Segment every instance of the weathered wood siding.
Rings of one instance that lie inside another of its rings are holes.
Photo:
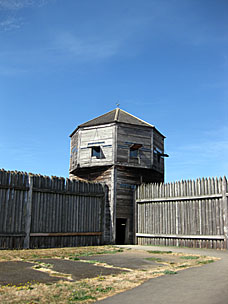
[[[142,127],[130,125],[118,124],[117,127],[117,164],[128,166],[143,167],[151,168],[153,163],[153,151],[152,142],[153,130],[152,128]],[[132,144],[140,144],[143,146],[139,150],[139,158],[137,161],[130,158],[130,148]]]
[[[78,166],[82,168],[84,167],[103,166],[112,164],[114,160],[114,155],[113,151],[114,147],[114,139],[115,135],[114,130],[115,129],[113,125],[108,125],[104,126],[98,126],[83,128],[79,129],[71,138],[71,154],[73,154],[72,160],[70,168],[70,173]],[[92,157],[92,147],[95,147],[100,145],[101,149],[102,157],[100,158]]]
[[[87,183],[79,181],[55,177],[47,177],[17,172],[11,172],[0,170],[0,248],[34,248],[57,247],[72,246],[95,245],[103,244],[105,240],[105,220],[106,186],[96,183]]]
[[[77,131],[76,134],[75,132],[71,138],[71,145],[70,150],[71,148],[70,161],[70,172],[76,168],[77,167],[78,159],[78,149],[79,151],[78,137],[79,133]]]
[[[113,179],[113,175],[114,169],[112,166],[108,167],[104,166],[104,167],[85,168],[81,168],[80,170],[75,171],[74,175],[75,177],[79,177],[92,182],[97,182],[102,183],[106,185],[107,193],[106,203],[105,208],[105,230],[104,234],[105,242],[107,243],[112,242],[112,228],[114,224],[115,208],[113,203],[115,200],[115,196]]]
[[[149,182],[160,181],[160,182],[164,181],[164,176],[159,174],[152,170],[147,170],[149,169],[123,167],[117,166],[116,171],[117,169],[116,180],[116,218],[123,218],[127,219],[126,243],[132,243],[134,238],[134,206],[133,200],[135,187],[143,182]]]
[[[24,239],[26,235],[25,232],[25,224],[26,204],[28,200],[29,183],[28,179],[28,175],[20,173],[14,174],[13,173],[0,170],[0,248],[23,248]]]
[[[133,195],[135,187],[135,186],[140,184],[140,175],[136,174],[136,170],[134,169],[130,169],[118,167],[117,169],[116,188],[116,218],[123,218],[127,220],[125,239],[125,243],[128,244],[132,244],[133,240]]]
[[[171,184],[144,184],[138,187],[136,193],[136,241],[138,244],[167,245],[209,248],[228,249],[228,191],[226,177],[222,179],[213,178],[205,179],[199,179],[195,181],[184,181]]]
[[[164,137],[156,130],[154,130],[153,133],[153,169],[157,171],[157,172],[164,173],[164,159],[163,157],[159,157],[156,153],[156,149],[159,149],[163,154],[164,152]]]

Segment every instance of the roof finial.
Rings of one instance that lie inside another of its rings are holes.
[[[116,105],[118,109],[120,105],[121,104],[117,102]]]

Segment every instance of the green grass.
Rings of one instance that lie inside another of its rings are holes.
[[[146,252],[149,252],[147,253],[156,254],[170,254],[173,252],[171,251],[161,251],[157,250],[151,251],[151,250]]]
[[[199,259],[199,256],[183,256],[179,258],[183,259],[192,260]]]
[[[107,293],[108,292],[114,289],[112,288],[114,287],[109,286],[104,288],[99,286],[96,288],[97,293],[98,292]]]
[[[76,260],[74,261],[79,260],[81,259],[77,256],[72,256],[68,258],[71,260]]]
[[[83,283],[79,285],[77,290],[73,290],[73,291],[69,299],[69,301],[68,303],[80,302],[88,300],[96,300],[97,298],[97,294],[102,293],[107,293],[112,290],[113,290],[113,287],[109,286],[105,287],[102,287],[102,285],[100,285],[95,288],[94,288],[89,285],[85,283]]]
[[[198,261],[197,264],[207,264],[212,263],[215,261],[213,260],[206,260],[204,261]]]
[[[165,270],[164,273],[165,274],[172,275],[177,274],[177,272],[169,270]]]
[[[69,298],[69,303],[77,302],[81,301],[90,300],[90,299],[92,300],[96,300],[96,297],[93,296],[87,293],[89,292],[85,290],[78,290],[74,291],[71,295],[70,300]]]
[[[97,255],[108,254],[115,254],[119,252],[123,252],[125,250],[121,249],[117,249],[115,250],[103,250],[95,252],[93,251],[88,251],[84,253],[79,253],[74,255],[72,254],[68,255],[70,256],[69,259],[76,260],[80,260],[80,257],[85,257]]]
[[[91,264],[102,263],[102,262],[95,260],[83,260],[83,262],[90,263]]]

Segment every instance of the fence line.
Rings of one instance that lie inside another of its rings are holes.
[[[136,243],[141,244],[163,245],[186,246],[191,247],[228,249],[228,190],[226,177],[222,178],[217,178],[201,179],[186,181],[180,181],[175,183],[159,184],[145,184],[138,186],[135,195],[136,225]]]
[[[71,246],[98,245],[108,241],[109,232],[108,230],[109,226],[106,222],[107,206],[107,190],[106,186],[96,183],[89,183],[57,177],[49,177],[19,172],[6,171],[2,169],[0,172],[0,248],[34,248],[57,247]]]

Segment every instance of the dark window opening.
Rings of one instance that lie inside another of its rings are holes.
[[[126,232],[126,227],[127,219],[125,218],[117,218],[116,221],[116,244],[118,245],[125,244]]]
[[[139,148],[143,147],[142,146],[141,144],[133,144],[130,148],[130,158],[138,158],[139,156]]]
[[[101,158],[101,147],[99,146],[94,146],[96,147],[92,147],[92,157]]]
[[[138,156],[138,151],[139,153],[138,149],[134,149],[130,148],[130,158],[137,158]]]

